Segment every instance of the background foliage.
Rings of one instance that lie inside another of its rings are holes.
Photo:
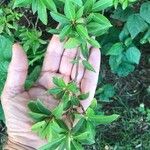
[[[95,13],[99,13],[105,16],[108,20],[101,23],[90,24],[90,28],[87,26],[90,37],[92,36],[91,30],[96,37],[96,39],[101,47],[102,57],[102,63],[96,95],[98,102],[99,110],[108,114],[116,113],[121,116],[120,120],[110,125],[97,127],[97,133],[96,144],[86,148],[99,150],[104,149],[130,150],[135,149],[144,149],[148,150],[150,147],[150,81],[149,73],[150,75],[150,45],[150,2],[147,0],[103,0],[97,1],[93,0],[89,0],[87,6],[90,6],[92,2],[96,2],[92,9],[87,7],[86,10],[91,10]],[[60,33],[60,30],[54,30],[57,25],[55,21],[60,22],[64,21],[67,18],[58,18],[62,15],[70,15],[63,13],[64,0],[56,1],[58,0],[49,0],[52,2],[47,4],[47,0],[40,0],[36,1],[32,0],[14,0],[8,1],[2,0],[0,3],[0,91],[1,93],[7,74],[7,70],[11,57],[11,48],[13,42],[18,41],[22,44],[28,56],[30,67],[29,72],[29,76],[26,82],[26,88],[30,88],[37,78],[40,71],[40,66],[42,65],[42,61],[47,45],[51,33]],[[5,138],[5,128],[3,123],[0,124],[0,138],[2,144]],[[108,25],[107,29],[103,35],[95,35],[99,31],[95,31],[92,29],[100,29],[100,26],[105,27]],[[78,4],[79,9],[86,0],[72,1]],[[4,117],[1,107],[0,109],[0,114],[1,122],[4,122]],[[73,44],[78,45],[77,41],[71,39]],[[92,44],[97,45],[97,42],[92,42]],[[53,14],[49,15],[52,10]],[[82,14],[82,10],[80,10],[80,14]],[[55,16],[59,11],[59,15]],[[60,29],[62,30],[63,25]]]

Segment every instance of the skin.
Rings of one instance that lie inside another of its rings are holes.
[[[28,91],[24,91],[24,84],[27,76],[28,70],[28,62],[27,57],[21,46],[17,43],[13,45],[13,54],[11,62],[9,66],[8,74],[4,89],[1,98],[6,120],[7,131],[9,140],[14,143],[18,143],[21,145],[25,145],[36,149],[43,145],[46,141],[40,139],[36,134],[31,132],[31,127],[33,123],[28,115],[28,111],[27,104],[30,100],[38,98],[42,100],[43,102],[48,108],[53,109],[57,105],[57,101],[51,96],[46,94],[46,90],[54,86],[52,80],[53,76],[63,77],[66,82],[68,82],[73,79],[74,79],[76,71],[76,65],[71,64],[70,61],[74,59],[77,53],[77,49],[68,50],[70,49],[63,50],[63,43],[60,42],[58,36],[54,35],[49,43],[43,64],[41,74],[38,80],[34,86]],[[80,64],[77,78],[77,82],[79,87],[82,92],[90,92],[90,97],[86,100],[82,101],[82,104],[85,110],[89,106],[94,96],[95,91],[98,80],[98,76],[100,67],[100,50],[96,48],[91,48],[90,54],[89,61],[92,64],[96,71],[96,73],[90,71],[84,70],[84,67]]]

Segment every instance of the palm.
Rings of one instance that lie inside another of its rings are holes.
[[[65,81],[68,82],[74,78],[76,73],[76,65],[71,64],[71,60],[76,57],[77,49],[67,50],[63,51],[63,43],[60,43],[58,37],[54,36],[51,41],[48,48],[43,65],[42,71],[38,81],[35,86],[30,89],[29,91],[25,91],[23,88],[24,83],[26,78],[28,65],[27,64],[27,60],[26,56],[18,44],[14,45],[13,50],[13,55],[11,63],[9,69],[8,77],[6,83],[2,96],[2,104],[4,109],[6,120],[6,126],[7,124],[9,138],[14,141],[33,147],[37,149],[37,148],[45,143],[45,141],[40,140],[38,136],[31,132],[32,120],[29,118],[27,105],[29,100],[38,98],[42,100],[46,104],[48,108],[53,109],[57,105],[57,101],[50,95],[46,94],[47,89],[52,88],[53,86],[52,78],[55,76],[64,78]],[[95,91],[98,78],[99,67],[100,61],[100,55],[98,49],[92,49],[91,54],[89,59],[90,63],[95,67],[96,73],[85,71],[82,65],[79,66],[77,80],[79,87],[82,92],[91,92],[88,100],[83,101],[82,105],[86,109],[89,105],[94,96]],[[20,62],[20,58],[22,59]]]

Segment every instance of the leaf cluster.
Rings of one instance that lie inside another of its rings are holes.
[[[9,35],[11,36],[15,30],[16,31],[18,29],[18,25],[17,23],[20,19],[22,16],[22,14],[12,10],[10,8],[0,7],[0,19],[1,17],[0,22],[0,34],[4,33]]]
[[[99,100],[103,102],[110,102],[111,100],[111,98],[113,98],[115,94],[115,90],[113,85],[111,84],[106,84],[101,87],[97,89],[96,94],[96,98],[97,96]]]
[[[110,27],[112,26],[109,20],[103,15],[97,12],[109,7],[109,5],[103,6],[102,7],[103,2],[100,3],[95,1],[87,1],[83,3],[82,2],[78,3],[74,3],[74,2],[70,0],[65,2],[64,7],[64,14],[57,12],[51,12],[51,17],[55,20],[60,24],[59,28],[54,30],[50,30],[50,32],[54,33],[59,33],[60,38],[63,42],[65,40],[66,42],[64,47],[67,48],[72,48],[77,47],[79,46],[88,48],[87,47],[88,43],[95,47],[100,47],[99,43],[91,36],[98,36],[103,34],[107,32]],[[96,8],[96,3],[100,7]]]
[[[150,6],[150,2],[146,2],[142,4],[138,13],[131,7],[129,7],[124,10],[123,10],[119,7],[117,8],[111,16],[114,20],[115,21],[119,21],[121,22],[116,22],[114,23],[118,23],[118,28],[113,27],[107,36],[100,37],[98,40],[101,44],[102,45],[103,53],[104,54],[109,57],[109,64],[112,72],[122,77],[123,76],[127,76],[127,75],[135,70],[135,65],[138,65],[140,61],[141,55],[141,53],[139,49],[139,45],[141,44],[145,44],[149,42],[149,38],[150,30],[149,31],[150,26],[149,21],[149,16],[146,14],[149,14]],[[117,35],[113,35],[113,32],[117,33],[115,34]]]
[[[34,14],[37,12],[37,14],[40,20],[46,25],[48,23],[48,19],[47,10],[51,10],[56,11],[56,6],[53,0],[15,0],[14,4],[14,8],[19,7],[24,7],[31,6],[32,8],[33,15]]]
[[[109,58],[109,64],[113,73],[117,73],[120,76],[126,76],[130,73],[134,71],[135,67],[134,64],[138,65],[140,60],[141,54],[141,53],[138,48],[137,48],[133,45],[127,46],[126,47],[123,43],[119,42],[115,44],[114,44],[110,49],[107,54],[107,55],[111,56]]]
[[[40,150],[54,149],[58,149],[63,150],[63,149],[70,150],[81,150],[83,149],[82,145],[90,145],[94,143],[95,143],[95,135],[96,131],[95,130],[97,125],[104,124],[108,124],[112,122],[118,118],[118,115],[112,115],[108,116],[102,115],[98,115],[95,110],[96,109],[95,102],[93,100],[93,104],[85,111],[79,113],[78,110],[79,106],[81,108],[80,102],[81,100],[85,100],[88,96],[88,94],[84,94],[80,92],[75,83],[75,82],[66,83],[60,78],[56,78],[56,76],[53,80],[53,83],[57,86],[47,91],[50,95],[51,93],[59,103],[53,110],[50,110],[45,106],[39,100],[35,101],[30,101],[28,105],[28,106],[30,110],[29,115],[34,119],[35,123],[32,127],[32,130],[37,133],[38,133],[40,137],[48,140],[48,144],[45,145],[40,148]],[[64,121],[64,117],[66,118]]]
[[[45,46],[44,46],[47,42],[42,39],[42,31],[36,30],[38,29],[32,28],[30,29],[22,26],[22,27],[19,28],[16,34],[16,35],[21,41],[21,43],[28,56],[29,60],[29,65],[33,65],[36,62],[40,60],[44,56]]]

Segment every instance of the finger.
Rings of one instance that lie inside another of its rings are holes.
[[[75,59],[77,52],[77,48],[73,48],[75,49],[66,49],[63,54],[60,65],[59,72],[64,75],[69,76],[71,75],[71,73],[73,65],[71,62],[72,61]]]
[[[89,58],[89,62],[94,68],[96,72],[94,72],[86,70],[84,74],[83,78],[81,82],[81,92],[85,93],[89,92],[89,96],[87,100],[82,101],[81,103],[83,106],[85,110],[90,106],[92,100],[93,100],[97,84],[98,80],[100,65],[101,58],[100,51],[100,50],[96,48],[92,48],[91,51],[90,57]]]
[[[79,85],[83,77],[85,69],[84,68],[83,64],[81,63],[77,64],[74,64],[73,67],[71,75],[71,79],[74,80],[76,78],[77,85],[78,83]],[[82,61],[82,59],[84,59],[83,55],[81,54],[83,53],[79,53],[79,55]],[[92,47],[89,45],[87,45],[87,48],[89,49]],[[78,74],[77,72],[78,69]]]
[[[75,64],[74,64],[71,75],[71,79],[74,80],[76,78],[76,80],[77,84],[81,84],[80,83],[83,77],[84,73],[84,68],[82,64],[82,63],[77,64],[79,65]],[[76,73],[77,73],[77,77],[76,77]],[[77,71],[78,69],[78,74]]]
[[[64,50],[63,47],[63,43],[61,43],[59,37],[56,35],[54,35],[51,40],[48,46],[47,50],[43,64],[42,71],[45,72],[49,72],[47,71],[53,72],[57,72],[59,68],[62,55]]]
[[[7,79],[5,84],[4,91],[5,93],[5,90],[8,95],[9,95],[13,94],[11,95],[17,94],[24,90],[24,85],[27,75],[28,66],[28,62],[27,57],[21,46],[17,43],[13,45],[12,52],[12,59],[9,66],[8,71]]]

